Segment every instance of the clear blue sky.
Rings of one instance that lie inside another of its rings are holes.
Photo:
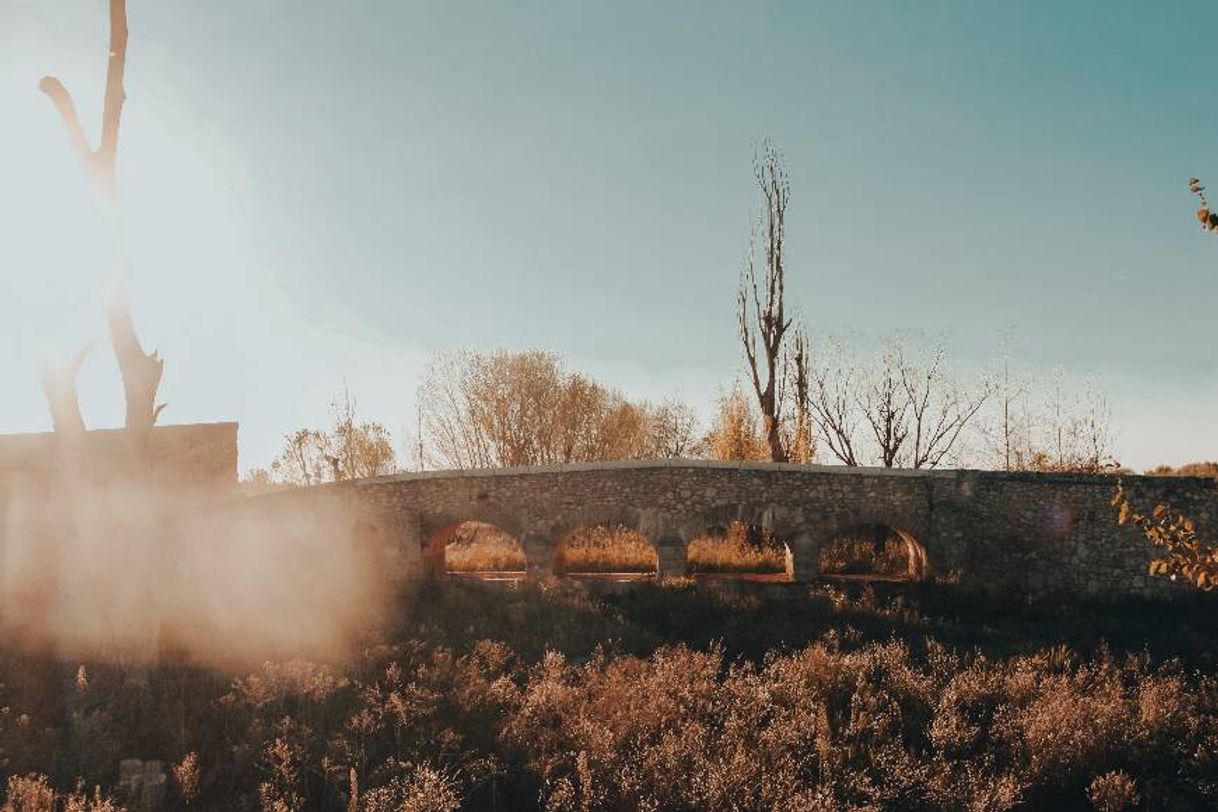
[[[1192,173],[1218,181],[1217,6],[1212,3],[463,3],[129,0],[128,103],[120,154],[133,307],[144,340],[166,356],[166,421],[241,419],[243,465],[266,464],[286,430],[319,419],[345,376],[368,414],[400,433],[414,426],[414,389],[428,353],[451,347],[544,346],[630,394],[657,397],[676,391],[703,409],[739,366],[731,301],[756,199],[750,166],[754,142],[770,134],[785,151],[795,192],[789,214],[789,292],[814,332],[874,335],[897,329],[947,334],[964,367],[991,361],[1001,332],[1012,332],[1029,365],[1099,379],[1113,401],[1120,459],[1137,467],[1218,456],[1218,362],[1214,347],[1218,241],[1197,229],[1185,181]],[[82,374],[81,399],[91,426],[121,422],[122,393],[105,343],[101,299],[112,273],[79,171],[37,77],[54,72],[74,91],[91,135],[95,133],[104,77],[104,0],[0,0],[0,325],[0,432],[47,426],[35,365],[94,339],[100,345]]]

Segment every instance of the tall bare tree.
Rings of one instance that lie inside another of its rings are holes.
[[[109,0],[110,35],[100,140],[96,149],[90,147],[71,94],[58,78],[46,76],[41,79],[40,88],[50,99],[59,113],[72,146],[81,160],[91,189],[104,211],[112,214],[117,206],[116,160],[121,119],[126,96],[124,85],[125,64],[128,42],[128,26],[125,0]],[[156,353],[145,353],[136,334],[124,292],[120,289],[108,306],[108,326],[123,382],[126,401],[126,425],[129,430],[141,433],[152,427],[164,406],[156,404],[156,395],[163,373],[163,362]],[[60,425],[83,425],[76,402],[74,373],[80,367],[78,362],[69,367],[73,372],[71,379],[59,374],[57,386],[47,388],[49,398],[53,394],[60,401],[52,403],[51,410]],[[65,413],[75,407],[76,417],[68,419]]]
[[[791,194],[790,182],[780,153],[771,141],[766,138],[754,158],[754,174],[764,200],[765,208],[745,262],[737,297],[737,316],[739,335],[744,351],[749,378],[762,416],[764,431],[772,462],[786,462],[789,456],[783,440],[784,398],[789,370],[784,361],[784,340],[792,323],[785,310],[785,217]],[[764,278],[759,284],[757,268],[757,231],[761,232]]]
[[[1010,349],[1004,345],[1000,369],[994,379],[994,392],[999,408],[997,439],[1003,470],[1016,470],[1023,467],[1023,461],[1029,457],[1028,449],[1029,445],[1026,399],[1029,392],[1029,383],[1025,375],[1012,371],[1012,361]]]
[[[1117,468],[1112,446],[1111,411],[1106,397],[1093,381],[1088,381],[1080,391],[1067,388],[1065,372],[1057,367],[1051,373],[1039,433],[1039,444],[1030,457],[1027,467],[1034,470],[1095,473]]]

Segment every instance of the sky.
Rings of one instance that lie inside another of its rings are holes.
[[[1218,4],[883,2],[799,3],[470,3],[128,0],[131,36],[119,161],[126,288],[143,342],[166,358],[162,423],[239,419],[242,467],[267,464],[291,428],[319,424],[345,382],[365,413],[403,438],[415,429],[415,391],[428,356],[451,348],[544,347],[632,397],[682,396],[707,416],[716,393],[741,369],[732,307],[757,197],[751,162],[759,138],[771,137],[785,154],[793,190],[788,216],[788,295],[815,337],[849,335],[864,343],[895,331],[945,337],[962,371],[991,366],[1005,340],[1027,370],[1098,382],[1111,400],[1118,459],[1134,468],[1218,457],[1218,356],[1214,351],[1218,240],[1198,229],[1186,180],[1218,176],[1218,105],[1213,104]],[[96,343],[80,377],[80,403],[91,428],[122,423],[122,390],[105,335],[104,301],[116,278],[107,236],[39,77],[53,73],[73,92],[89,135],[96,139],[105,75],[106,16],[104,0],[0,0],[0,433],[49,428],[37,370]]]

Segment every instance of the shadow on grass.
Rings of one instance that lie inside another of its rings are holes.
[[[647,655],[660,646],[680,643],[700,650],[718,642],[728,657],[760,661],[767,652],[797,650],[833,631],[849,646],[896,638],[906,641],[914,651],[923,651],[928,640],[1001,658],[1062,645],[1086,656],[1104,645],[1115,653],[1148,653],[1156,662],[1178,657],[1186,666],[1212,668],[1218,647],[1217,596],[1197,594],[1170,601],[1130,599],[1112,602],[993,593],[942,583],[890,583],[782,584],[678,579],[655,583],[607,584],[561,580],[508,584],[444,581],[424,583],[404,593],[393,633],[464,651],[481,639],[501,640],[527,660],[537,660],[549,649],[580,660],[600,648],[609,653]]]

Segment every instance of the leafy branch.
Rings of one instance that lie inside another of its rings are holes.
[[[1190,178],[1189,183],[1190,192],[1198,196],[1200,200],[1200,204],[1196,212],[1196,216],[1205,231],[1210,232],[1218,231],[1218,213],[1210,211],[1205,193],[1206,188],[1198,178]]]
[[[1141,531],[1149,543],[1164,554],[1148,563],[1151,576],[1166,576],[1174,580],[1182,578],[1197,588],[1208,591],[1218,586],[1218,546],[1206,542],[1199,538],[1194,521],[1164,505],[1156,505],[1148,516],[1134,509],[1128,499],[1122,483],[1119,483],[1111,503],[1118,508],[1118,524],[1133,525]]]

